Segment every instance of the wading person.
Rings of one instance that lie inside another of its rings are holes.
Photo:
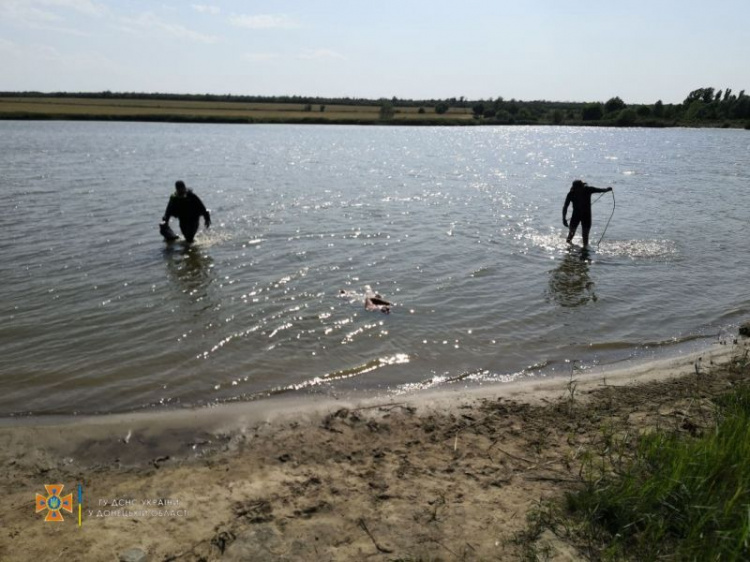
[[[205,228],[209,228],[211,223],[210,214],[201,200],[192,190],[187,189],[183,181],[177,181],[175,184],[175,192],[171,195],[160,226],[163,235],[168,239],[168,235],[164,231],[171,232],[168,227],[169,217],[176,217],[179,221],[180,229],[187,243],[192,242],[199,227],[199,220],[201,216],[204,217]]]
[[[588,247],[589,233],[592,221],[591,208],[591,195],[594,193],[602,193],[612,191],[612,187],[608,187],[603,189],[590,186],[581,180],[575,180],[566,198],[562,212],[564,226],[569,228],[569,232],[567,238],[567,242],[571,244],[579,223],[582,227],[583,248]],[[573,208],[571,219],[569,224],[566,217],[568,206],[572,203]]]

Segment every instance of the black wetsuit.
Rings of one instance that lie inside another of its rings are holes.
[[[583,185],[571,187],[564,204],[563,211],[563,221],[565,221],[568,206],[572,203],[573,209],[567,241],[571,243],[580,222],[582,228],[583,245],[588,247],[588,238],[592,222],[591,207],[591,195],[595,193],[602,193],[610,190],[593,187],[583,184]]]
[[[194,194],[191,190],[187,190],[186,194],[183,198],[176,193],[171,195],[162,221],[167,222],[172,215],[179,220],[180,229],[187,242],[192,242],[198,229],[200,216],[203,216],[207,227],[210,223],[210,215],[205,206],[198,196]]]

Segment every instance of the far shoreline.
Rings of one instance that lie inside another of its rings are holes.
[[[750,120],[731,108],[748,101],[745,97],[708,104],[698,99],[680,104],[626,104],[618,97],[603,103],[504,100],[500,97],[494,100],[405,100],[333,98],[329,99],[294,96],[273,97],[118,93],[105,92],[89,93],[0,92],[0,120],[143,122],[229,124],[350,125],[471,127],[478,126],[555,126],[637,128],[717,128],[750,129]]]
[[[419,128],[424,127],[464,128],[481,127],[506,127],[510,128],[531,127],[575,127],[589,129],[715,129],[750,130],[750,126],[739,123],[701,123],[697,124],[677,123],[649,123],[622,125],[612,122],[588,122],[582,121],[555,123],[524,122],[502,123],[483,121],[436,119],[427,118],[418,120],[394,119],[385,121],[376,119],[333,119],[321,118],[279,119],[249,118],[227,119],[173,116],[108,116],[56,114],[24,114],[0,113],[0,121],[33,122],[90,122],[113,123],[143,123],[229,125],[315,125]]]

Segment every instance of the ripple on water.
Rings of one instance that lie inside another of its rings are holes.
[[[399,128],[291,126],[223,127],[133,123],[0,122],[0,182],[12,212],[0,217],[3,235],[0,245],[0,416],[16,411],[56,413],[132,410],[152,404],[201,404],[284,391],[392,388],[408,391],[444,384],[477,384],[539,374],[523,368],[533,362],[608,357],[638,344],[699,335],[734,322],[748,308],[743,280],[747,263],[741,211],[750,207],[747,175],[736,172],[747,159],[747,148],[737,131],[632,130],[556,127]],[[201,230],[193,247],[165,246],[155,229],[177,175],[185,179],[212,210],[214,227]],[[604,239],[585,254],[567,245],[559,214],[572,179],[582,177],[593,185],[614,185],[618,204],[607,194],[593,209],[592,242]],[[365,284],[396,304],[389,315],[364,310]]]

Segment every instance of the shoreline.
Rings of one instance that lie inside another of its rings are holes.
[[[665,123],[637,123],[624,125],[613,122],[600,122],[574,121],[559,123],[520,121],[511,123],[491,122],[461,118],[449,119],[430,118],[418,119],[393,119],[384,121],[376,118],[348,119],[311,117],[294,119],[278,119],[258,117],[236,118],[220,118],[184,117],[177,115],[169,115],[153,117],[147,115],[127,116],[116,115],[108,116],[96,116],[68,114],[4,113],[0,115],[0,121],[34,122],[102,122],[183,124],[234,125],[309,125],[411,127],[529,127],[571,127],[594,128],[683,129],[717,129],[750,130],[750,124],[730,122],[690,123],[683,122]]]
[[[735,344],[716,344],[707,350],[618,369],[576,373],[573,378],[558,377],[470,388],[439,389],[405,397],[305,401],[278,399],[185,411],[109,415],[0,426],[0,459],[7,496],[0,513],[6,532],[0,536],[0,557],[4,560],[40,560],[51,552],[81,560],[120,559],[132,548],[153,560],[261,560],[438,558],[457,559],[518,558],[513,538],[525,528],[526,516],[540,500],[553,498],[575,485],[583,448],[600,440],[603,424],[628,424],[638,431],[647,423],[697,424],[706,408],[704,381],[722,389],[727,381],[712,373],[749,349],[747,339]],[[76,514],[59,524],[43,522],[33,509],[33,496],[50,483],[63,483],[67,492],[83,486],[82,528],[76,528]],[[146,501],[172,505],[143,510]]]
[[[0,120],[82,120],[202,123],[276,123],[293,124],[320,123],[324,124],[469,126],[478,125],[563,125],[609,127],[672,128],[723,128],[750,129],[748,118],[733,114],[727,105],[721,112],[715,107],[711,113],[689,112],[685,102],[674,104],[625,104],[620,98],[612,98],[607,103],[533,100],[470,100],[440,99],[421,100],[326,98],[298,96],[251,96],[105,92],[0,92]]]
[[[272,389],[245,400],[232,399],[204,404],[150,408],[146,407],[137,410],[78,414],[73,413],[53,414],[20,413],[0,416],[0,430],[11,427],[87,425],[109,425],[140,421],[144,423],[161,422],[173,426],[194,423],[217,423],[225,419],[237,418],[247,422],[259,422],[272,412],[274,417],[279,417],[277,410],[291,415],[314,414],[339,406],[351,407],[391,401],[420,403],[424,401],[454,401],[457,394],[467,398],[475,395],[500,396],[507,394],[524,394],[528,386],[566,384],[569,378],[569,374],[532,366],[518,372],[521,376],[509,382],[464,380],[462,376],[416,390],[399,390],[398,386],[383,391],[376,388],[366,388],[334,392],[300,392],[292,391],[275,393]],[[695,337],[672,343],[633,346],[632,350],[643,349],[649,352],[636,356],[632,353],[627,357],[615,359],[608,363],[580,362],[581,368],[575,372],[577,377],[619,377],[644,370],[648,371],[673,362],[691,361],[703,354],[722,354],[728,345],[726,341],[711,335]]]

